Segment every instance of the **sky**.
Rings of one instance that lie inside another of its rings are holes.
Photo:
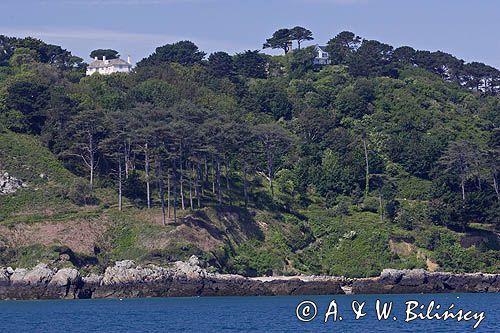
[[[492,0],[254,0],[0,0],[0,34],[19,37],[32,36],[53,44],[57,44],[88,61],[90,52],[98,48],[110,48],[119,51],[124,59],[129,54],[135,62],[152,53],[158,46],[186,39],[195,42],[204,52],[225,51],[231,54],[247,50],[261,49],[263,43],[275,30],[285,27],[304,26],[313,32],[315,39],[311,44],[324,44],[341,31],[347,30],[367,39],[374,39],[397,47],[407,45],[419,50],[444,51],[468,62],[480,61],[500,69],[500,44],[497,36],[500,31],[500,1]]]

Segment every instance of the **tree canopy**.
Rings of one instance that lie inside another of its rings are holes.
[[[118,51],[110,49],[96,49],[91,52],[90,55],[91,58],[97,58],[102,60],[104,56],[107,59],[114,59],[119,58],[119,54]]]
[[[148,57],[142,60],[138,64],[138,66],[149,65],[157,65],[163,63],[178,63],[182,65],[193,65],[202,61],[206,54],[198,49],[198,48],[193,42],[189,41],[181,41],[171,44],[167,44],[161,47],[157,47],[154,53]]]
[[[300,50],[302,41],[309,41],[314,39],[311,31],[305,28],[298,26],[291,29],[285,28],[277,30],[273,33],[272,37],[268,38],[264,44],[263,43],[263,48],[283,49],[286,55],[290,50],[292,41],[296,41]]]

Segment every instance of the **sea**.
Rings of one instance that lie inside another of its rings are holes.
[[[0,332],[265,332],[427,332],[500,332],[500,294],[408,294],[404,295],[342,295],[318,296],[204,297],[128,299],[65,300],[0,301]],[[444,319],[446,311],[450,315]]]

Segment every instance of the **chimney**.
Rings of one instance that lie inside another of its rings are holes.
[[[103,58],[103,61],[106,61],[106,56],[104,54]]]
[[[98,59],[97,55],[96,57],[95,55],[94,60],[97,61]]]
[[[128,55],[127,60],[128,64],[131,64],[131,60],[130,55]]]

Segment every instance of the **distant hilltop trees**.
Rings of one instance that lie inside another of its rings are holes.
[[[93,50],[90,54],[90,57],[94,59],[96,58],[99,59],[103,59],[103,57],[104,57],[109,60],[115,59],[119,58],[120,55],[119,55],[118,51],[110,49],[95,49],[97,50]]]
[[[267,39],[263,46],[264,50],[266,48],[283,49],[286,55],[291,50],[293,41],[297,42],[299,51],[301,48],[301,43],[304,41],[309,41],[314,39],[311,31],[305,28],[298,26],[291,29],[284,28],[280,29],[273,33],[272,37]]]

